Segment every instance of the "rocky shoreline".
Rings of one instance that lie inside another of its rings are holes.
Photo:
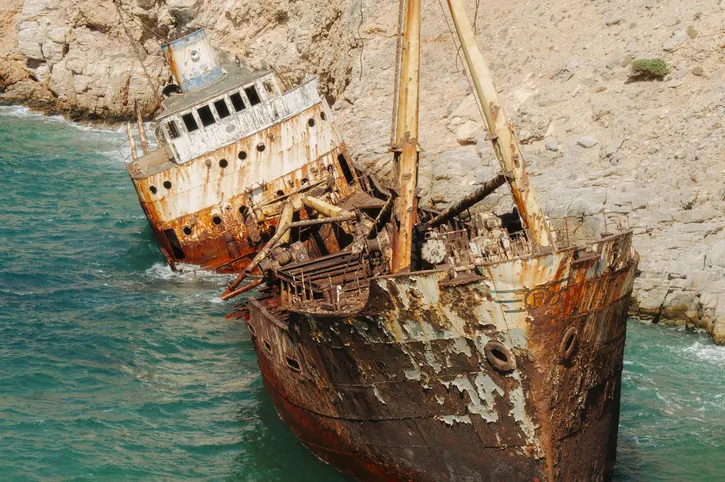
[[[725,0],[694,0],[685,4],[677,0],[598,0],[577,4],[558,0],[540,1],[519,5],[496,5],[496,11],[479,12],[476,29],[504,97],[503,101],[517,125],[534,180],[547,213],[553,218],[617,213],[628,216],[642,260],[631,313],[657,321],[705,329],[719,344],[725,344],[725,126]],[[69,0],[10,0],[0,8],[0,104],[20,104],[75,120],[115,123],[130,116],[135,102],[150,116],[157,104],[149,84],[162,85],[170,78],[159,49],[161,38],[204,26],[213,41],[228,53],[227,62],[243,62],[256,69],[272,68],[291,84],[310,74],[318,75],[358,166],[387,177],[391,167],[388,153],[397,17],[397,3],[378,0],[273,0],[269,2],[177,0],[123,0],[121,18],[111,1]],[[438,4],[424,4],[421,122],[423,203],[440,208],[491,177],[498,167],[485,139],[479,115]],[[637,58],[662,58],[672,70],[663,80],[632,81],[630,63]],[[124,26],[141,48],[135,53]],[[139,56],[151,78],[140,67]],[[469,1],[470,16],[476,2]]]

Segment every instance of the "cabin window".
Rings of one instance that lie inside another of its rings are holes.
[[[171,120],[166,124],[168,133],[171,139],[175,139],[181,136],[177,126],[175,121]]]
[[[246,106],[242,97],[239,93],[235,93],[230,95],[230,99],[234,108],[235,112],[239,112],[245,109]]]
[[[240,151],[238,154],[238,158],[241,160],[245,160],[247,158],[247,154],[246,151]]]
[[[149,188],[152,194],[156,194],[157,193],[157,189],[156,187],[152,185],[153,186],[149,186],[151,187]]]
[[[216,121],[214,117],[210,107],[207,105],[197,109],[197,112],[202,123],[205,127],[214,124]]]
[[[224,99],[221,99],[214,102],[214,105],[216,109],[218,115],[220,119],[226,118],[227,117],[231,114],[227,105]]]
[[[222,223],[222,218],[219,216],[215,216],[212,218],[212,222],[216,225],[218,225]]]
[[[308,121],[308,126],[312,128],[313,127],[315,126],[315,122],[314,118],[310,118]]]
[[[327,119],[326,114],[324,111],[322,112],[321,112],[320,116],[323,121],[325,121]]]
[[[183,229],[184,234],[187,235],[187,236],[192,234],[192,230],[190,226],[185,226]]]
[[[263,84],[266,91],[269,96],[275,96],[276,94],[276,90],[274,84],[271,80],[266,80]]]
[[[265,144],[263,143],[259,143],[256,148],[258,152],[264,152],[266,148]]]
[[[197,123],[192,113],[189,113],[182,116],[182,119],[188,132],[192,132],[198,130],[199,128]]]
[[[264,340],[264,343],[263,341],[266,350],[270,353],[272,353],[272,349],[271,345],[268,341]]]
[[[261,99],[257,91],[255,86],[251,86],[244,89],[245,93],[246,94],[251,106],[253,106],[257,105],[261,103]]]
[[[169,180],[163,182],[163,186],[168,190],[172,188],[172,184]]]
[[[178,238],[174,230],[172,229],[165,229],[164,233],[171,248],[175,259],[184,259],[185,255]]]
[[[349,185],[354,181],[354,177],[346,158],[342,153],[337,156],[338,162],[343,172],[343,174]]]
[[[219,166],[223,169],[227,167],[228,165],[228,161],[225,159],[221,159],[219,162]]]

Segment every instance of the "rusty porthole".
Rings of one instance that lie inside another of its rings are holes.
[[[574,356],[578,350],[578,331],[575,327],[571,326],[566,331],[562,339],[559,350],[560,352],[561,361],[565,363],[571,360]]]
[[[276,192],[277,196],[281,197],[285,196],[285,192],[283,190],[279,190]]]
[[[149,187],[151,193],[155,194],[157,193],[157,189],[156,187],[152,185],[151,187],[150,185],[150,189]]]
[[[218,225],[222,223],[222,218],[219,216],[213,216],[212,221],[215,225]]]
[[[298,361],[292,358],[286,356],[286,360],[289,367],[294,371],[299,371],[301,370],[300,365]]]
[[[327,120],[326,119],[326,115],[325,112],[321,112],[320,116],[323,121]]]
[[[264,152],[266,148],[266,147],[264,143],[259,143],[261,144],[258,144],[256,148],[257,148],[258,152]]]
[[[167,190],[172,188],[172,184],[169,180],[163,182],[163,185]]]
[[[183,229],[184,234],[188,236],[189,235],[191,235],[192,231],[191,227],[189,226],[185,226]]]
[[[241,160],[245,160],[247,158],[247,154],[246,151],[240,151],[238,154],[238,158]]]
[[[484,351],[488,362],[497,370],[503,372],[508,372],[514,369],[516,365],[514,356],[510,349],[503,344],[497,341],[489,341],[485,346]]]
[[[308,121],[308,126],[310,127],[314,127],[315,125],[315,120],[312,118],[311,117]]]
[[[219,161],[219,165],[222,169],[227,167],[228,165],[228,161],[226,159],[222,159]]]

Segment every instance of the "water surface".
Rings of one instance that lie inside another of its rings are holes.
[[[347,481],[303,449],[280,421],[262,387],[248,333],[241,323],[224,320],[225,306],[216,298],[226,277],[201,273],[173,274],[163,263],[124,169],[119,147],[125,138],[117,132],[88,129],[14,108],[0,108],[0,177],[3,186],[0,221],[0,479],[58,481],[117,480]],[[713,346],[705,336],[631,322],[626,355],[617,481],[722,480],[725,473],[725,349]]]

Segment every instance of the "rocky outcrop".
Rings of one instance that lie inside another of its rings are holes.
[[[480,5],[476,29],[509,113],[515,123],[541,199],[550,218],[615,213],[628,216],[642,259],[635,297],[635,312],[659,320],[703,327],[725,344],[725,189],[721,186],[725,167],[725,2],[721,0],[597,0],[578,2],[539,0]],[[141,45],[140,56],[152,79],[145,77],[112,2],[77,0],[11,0],[0,14],[0,100],[65,111],[76,118],[114,119],[129,115],[136,100],[149,112],[156,106],[152,89],[170,78],[159,51],[158,39],[204,26],[212,40],[233,59],[258,68],[271,66],[290,84],[317,73],[358,166],[388,176],[392,167],[388,150],[390,131],[398,14],[396,2],[377,0],[272,0],[263,2],[212,0],[122,0],[122,8],[135,16],[124,20],[129,33]],[[423,202],[439,208],[493,176],[498,168],[484,134],[480,115],[438,2],[424,2],[421,120],[421,183]],[[663,81],[632,81],[630,62],[644,58],[663,58],[673,69]],[[506,195],[489,199],[489,204],[508,203]],[[469,14],[473,16],[475,1],[469,0]]]

